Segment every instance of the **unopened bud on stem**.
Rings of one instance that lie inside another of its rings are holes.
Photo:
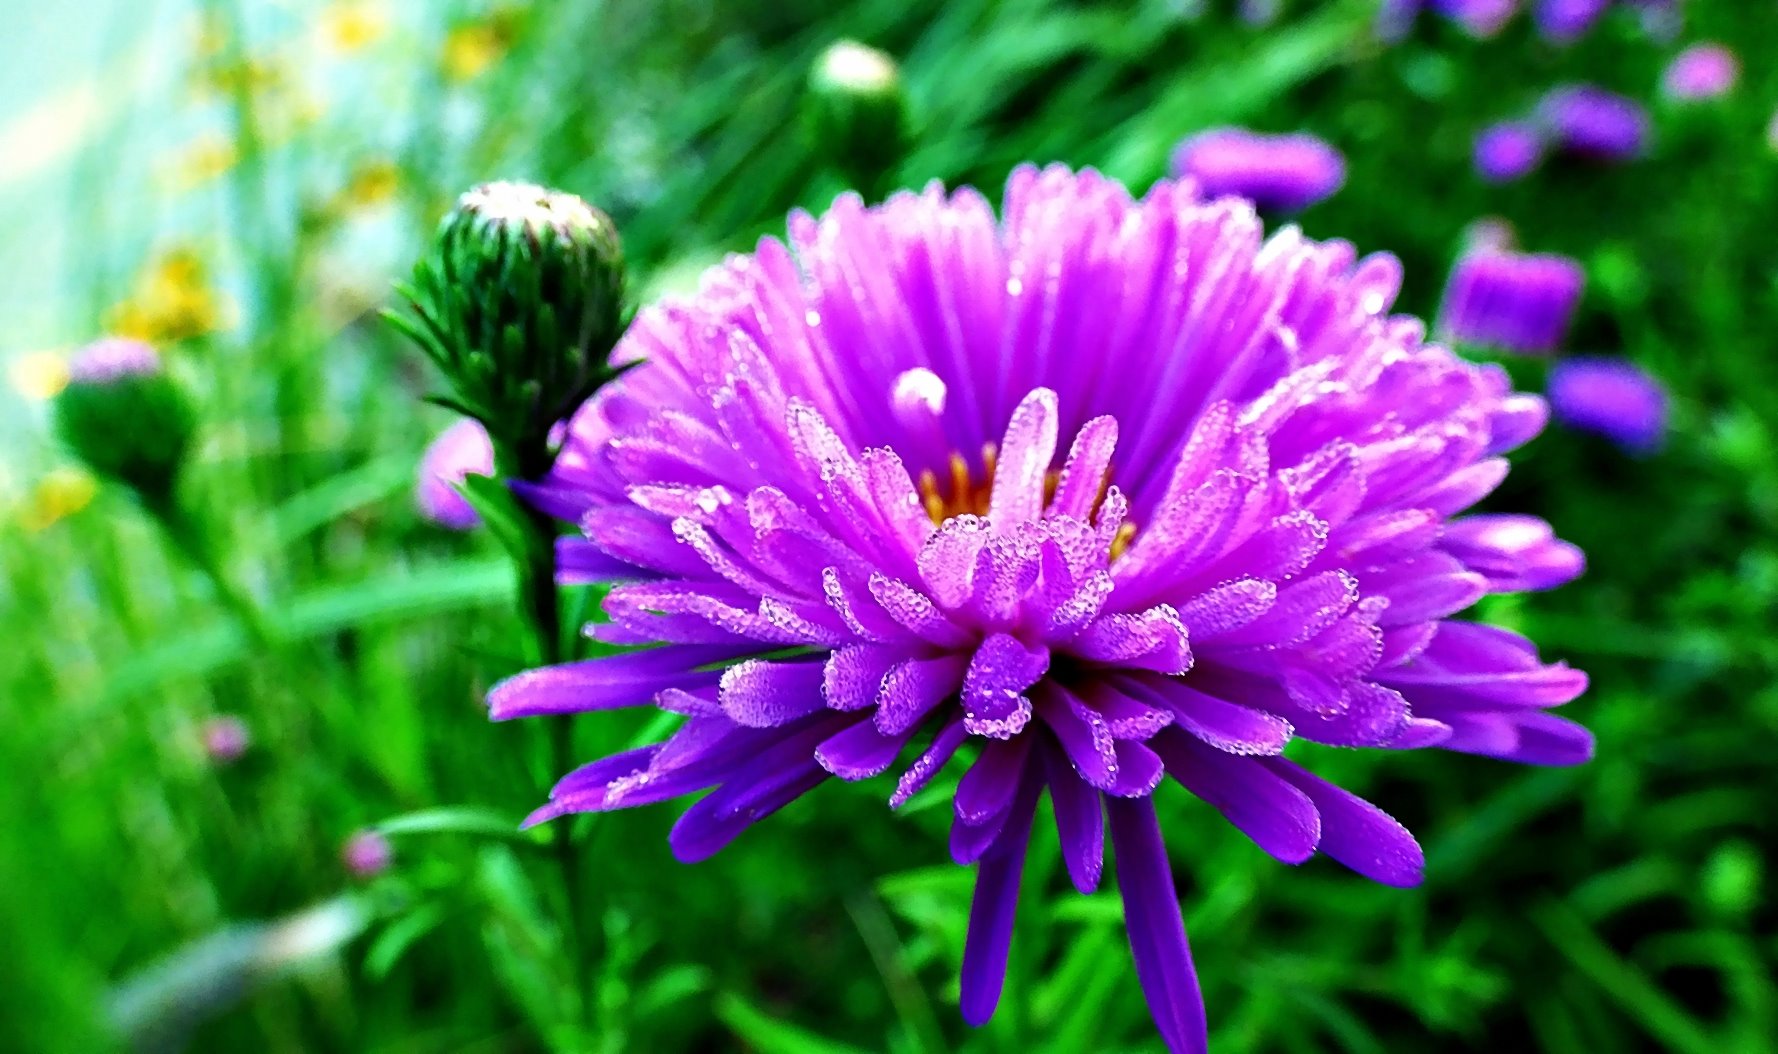
[[[542,475],[551,462],[549,431],[617,373],[607,360],[626,323],[624,259],[617,231],[610,218],[578,197],[532,184],[495,181],[467,191],[442,222],[432,251],[416,268],[412,283],[404,291],[415,317],[391,317],[437,363],[453,391],[440,401],[482,422],[502,454],[516,461],[510,470],[526,479]]]
[[[877,198],[887,191],[894,172],[908,153],[910,138],[908,106],[898,67],[887,53],[850,40],[833,43],[817,59],[810,73],[808,126],[817,153],[868,198]]]
[[[54,411],[56,428],[65,444],[98,475],[127,485],[153,504],[168,501],[195,429],[195,416],[187,392],[167,372],[157,351],[143,341],[106,337],[76,352],[69,364],[67,385],[57,396]]]

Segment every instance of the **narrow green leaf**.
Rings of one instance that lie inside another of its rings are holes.
[[[1713,1054],[1728,1049],[1633,964],[1625,960],[1570,910],[1555,902],[1547,902],[1531,915],[1552,943],[1577,968],[1617,1004],[1624,1013],[1670,1050],[1684,1054]]]
[[[272,512],[266,541],[268,549],[280,549],[356,510],[375,504],[410,486],[414,475],[413,458],[397,453],[335,476],[290,498]]]
[[[453,611],[511,604],[511,570],[504,557],[442,564],[420,571],[320,587],[284,605],[271,605],[266,615],[281,640],[295,641],[324,636],[346,628],[397,621]],[[173,680],[206,676],[257,654],[248,637],[231,619],[220,617],[207,624],[171,627],[167,636],[119,663],[93,702],[101,710],[126,698],[152,691]],[[70,717],[83,716],[77,708]]]
[[[541,551],[540,547],[554,544],[552,539],[540,536],[525,513],[517,497],[505,483],[491,477],[471,474],[464,477],[457,488],[507,552],[530,567],[534,561],[548,554]]]
[[[535,847],[544,843],[537,835],[520,829],[518,819],[497,813],[489,809],[467,806],[426,809],[391,818],[375,825],[377,830],[386,835],[403,836],[426,834],[442,834],[465,835]]]
[[[365,951],[364,969],[367,976],[378,981],[385,979],[409,949],[440,925],[446,917],[444,909],[436,904],[425,904],[394,921],[380,932]]]
[[[716,1014],[740,1040],[764,1054],[866,1054],[861,1049],[837,1042],[771,1017],[732,993],[724,993],[717,998],[715,1005]]]

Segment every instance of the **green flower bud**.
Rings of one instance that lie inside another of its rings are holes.
[[[453,393],[437,400],[482,422],[498,448],[516,461],[515,470],[526,479],[543,474],[552,459],[549,431],[617,373],[607,361],[626,324],[624,260],[618,234],[610,218],[578,197],[531,184],[494,182],[468,190],[442,222],[431,254],[417,266],[411,285],[403,290],[417,317],[393,319],[439,365]]]
[[[885,52],[844,39],[825,48],[810,71],[808,121],[816,152],[847,180],[870,197],[881,196],[910,146],[909,116],[906,97],[895,61]]]
[[[95,474],[126,484],[151,501],[168,499],[195,430],[195,415],[187,392],[166,371],[154,347],[132,338],[105,338],[80,349],[69,363],[69,382],[55,400],[55,425],[63,441]]]

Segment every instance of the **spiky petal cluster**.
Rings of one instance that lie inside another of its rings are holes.
[[[1028,835],[1040,795],[1051,796],[1068,873],[1082,891],[1096,888],[1109,832],[1139,977],[1170,1050],[1203,1050],[1205,1021],[1152,796],[1168,778],[1207,801],[1274,857],[1300,864],[1318,850],[1385,884],[1417,883],[1423,863],[1414,839],[1384,813],[1281,756],[1294,737],[1340,746],[1440,747],[1535,763],[1579,763],[1591,753],[1587,732],[1545,711],[1582,691],[1582,673],[1540,661],[1531,642],[1505,630],[1449,618],[1489,592],[1552,586],[1579,571],[1579,555],[1539,521],[1458,516],[1502,481],[1507,451],[1543,426],[1543,403],[1512,392],[1504,374],[1423,343],[1420,323],[1387,314],[1400,279],[1397,261],[1283,230],[1268,240],[1248,202],[1199,200],[1187,185],[1160,182],[1140,201],[1096,173],[1022,168],[1009,179],[1001,217],[974,189],[899,194],[874,209],[847,195],[823,216],[793,215],[788,246],[771,238],[709,273],[697,297],[644,311],[617,352],[648,361],[587,405],[550,479],[525,493],[584,532],[561,550],[569,578],[616,577],[598,639],[660,646],[523,673],[493,690],[495,718],[654,705],[687,717],[669,740],[596,761],[566,776],[534,819],[644,804],[708,789],[672,830],[675,854],[695,862],[830,777],[859,781],[898,768],[892,806],[955,773],[952,855],[979,868],[962,976],[963,1016],[985,1022],[999,997]]]

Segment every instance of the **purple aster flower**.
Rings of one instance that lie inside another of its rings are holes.
[[[393,861],[393,849],[386,837],[378,831],[366,829],[355,833],[348,838],[341,848],[341,861],[354,877],[363,880],[374,878],[387,871]]]
[[[1496,347],[1517,353],[1536,354],[1552,352],[1559,346],[1567,330],[1584,287],[1584,273],[1576,261],[1554,254],[1526,254],[1491,245],[1478,245],[1463,253],[1454,267],[1442,301],[1436,330],[1442,338]]]
[[[1558,420],[1572,427],[1605,435],[1634,454],[1649,454],[1658,450],[1665,436],[1668,398],[1660,382],[1633,364],[1621,359],[1577,357],[1560,361],[1552,371],[1548,383],[1549,402]]]
[[[1739,77],[1740,65],[1737,56],[1725,46],[1705,43],[1691,46],[1679,53],[1668,66],[1663,76],[1663,91],[1670,98],[1685,101],[1703,100],[1717,98],[1732,90]]]
[[[202,738],[205,754],[215,765],[227,765],[237,761],[246,751],[250,744],[250,735],[244,721],[235,715],[219,715],[206,720],[202,727]]]
[[[1219,128],[1198,133],[1182,141],[1173,152],[1171,168],[1174,179],[1192,178],[1207,196],[1236,195],[1250,199],[1261,207],[1288,210],[1302,209],[1327,198],[1341,187],[1345,178],[1345,161],[1338,151],[1319,138],[1306,134],[1271,135],[1238,128]]]
[[[1643,107],[1632,99],[1591,85],[1568,85],[1551,90],[1539,105],[1538,118],[1556,144],[1568,153],[1601,161],[1628,161],[1641,154],[1649,138],[1649,120]]]
[[[1539,0],[1533,14],[1534,20],[1541,35],[1552,42],[1562,44],[1573,43],[1586,34],[1612,5],[1612,0]]]
[[[643,310],[614,355],[647,363],[605,388],[578,415],[551,478],[522,492],[584,533],[563,546],[568,579],[614,578],[597,640],[655,647],[519,673],[489,693],[494,719],[655,706],[686,717],[666,741],[597,760],[565,776],[529,823],[706,793],[679,818],[669,842],[681,861],[699,861],[831,777],[858,781],[896,769],[892,808],[955,770],[952,856],[978,868],[961,978],[962,1016],[985,1023],[999,1000],[1030,828],[1040,796],[1051,796],[1068,876],[1084,892],[1099,885],[1109,834],[1138,977],[1170,1051],[1204,1051],[1205,1016],[1152,796],[1168,778],[1212,805],[1270,855],[1297,865],[1318,851],[1383,884],[1415,885],[1424,865],[1415,839],[1379,809],[1281,757],[1294,737],[1345,747],[1445,748],[1535,764],[1576,764],[1591,756],[1590,734],[1547,711],[1581,693],[1587,679],[1508,630],[1450,618],[1490,592],[1551,586],[1579,571],[1579,558],[1526,519],[1517,531],[1462,515],[1505,477],[1507,452],[1543,427],[1542,400],[1513,392],[1506,374],[1423,342],[1420,322],[1387,313],[1399,286],[1399,263],[1285,229],[1267,239],[1249,202],[1199,199],[1189,183],[1159,182],[1141,201],[1098,173],[1024,167],[1010,177],[1000,218],[975,189],[898,194],[874,209],[846,194],[823,217],[793,214],[788,245],[771,238],[707,274],[697,296]]]
[[[1528,122],[1510,121],[1491,125],[1478,135],[1474,147],[1474,165],[1483,179],[1492,183],[1512,182],[1532,172],[1541,162],[1544,148],[1542,136],[1536,126]]]
[[[490,439],[484,427],[476,420],[464,418],[448,427],[435,438],[422,457],[417,475],[415,497],[417,507],[426,519],[440,526],[454,530],[470,530],[480,523],[479,516],[456,487],[468,474],[491,476],[494,472],[494,454]]]

